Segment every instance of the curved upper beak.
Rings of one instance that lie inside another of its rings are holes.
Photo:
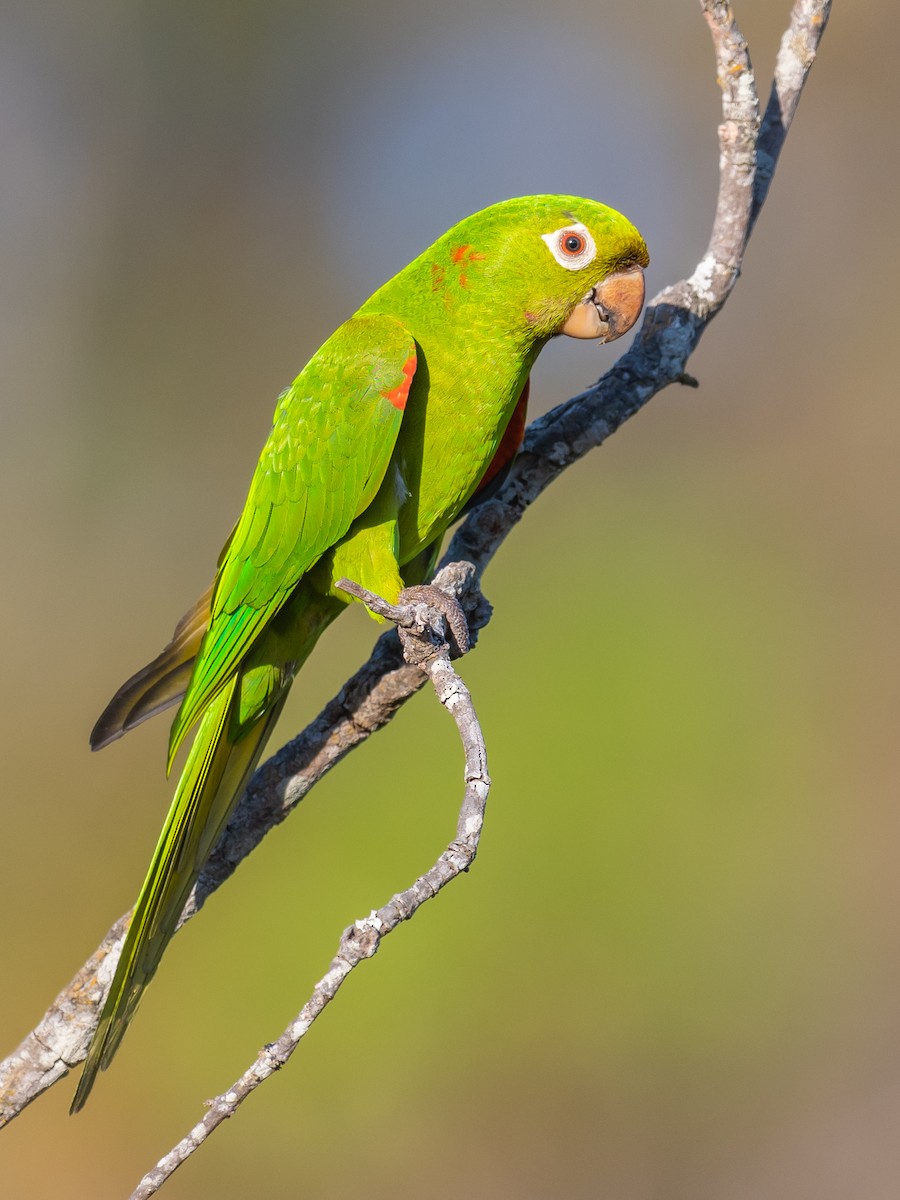
[[[576,305],[561,328],[561,332],[571,337],[587,339],[596,338],[605,343],[614,340],[629,330],[637,319],[643,306],[645,293],[644,274],[640,266],[636,265],[612,274],[595,287]]]

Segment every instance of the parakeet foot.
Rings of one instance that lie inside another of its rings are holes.
[[[404,589],[400,594],[399,605],[424,603],[437,610],[444,616],[449,636],[448,641],[452,659],[466,654],[470,647],[470,639],[467,618],[460,604],[453,598],[433,585],[418,585]]]
[[[420,635],[426,628],[439,638],[443,636],[426,617],[413,611],[417,606],[424,605],[440,614],[444,619],[448,646],[451,658],[460,657],[468,651],[470,644],[468,623],[464,611],[458,602],[435,586],[429,585],[418,585],[404,589],[400,594],[397,605],[393,605],[361,585],[342,576],[334,586],[361,601],[371,612],[396,624],[402,636],[404,631],[416,629]]]

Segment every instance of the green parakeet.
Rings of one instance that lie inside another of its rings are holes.
[[[443,534],[477,493],[509,466],[522,438],[529,371],[546,340],[560,333],[610,341],[632,326],[643,304],[647,251],[640,233],[620,213],[591,200],[559,194],[517,198],[485,209],[456,225],[380,289],[326,341],[278,401],[271,433],[262,451],[243,511],[221,555],[214,583],[176,627],[172,641],[157,658],[123,685],[99,719],[91,738],[97,750],[148,717],[178,702],[169,742],[169,765],[189,731],[197,730],[148,871],[71,1109],[83,1107],[99,1069],[107,1067],[172,934],[195,881],[257,763],[296,673],[324,629],[351,599],[334,585],[345,576],[395,603],[403,586],[422,581],[434,564]]]

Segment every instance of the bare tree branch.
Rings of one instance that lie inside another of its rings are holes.
[[[474,510],[454,536],[444,562],[469,561],[479,575],[530,504],[571,464],[601,444],[667,384],[694,382],[685,373],[687,362],[707,325],[726,300],[739,274],[747,241],[767,195],[772,176],[830,12],[831,0],[796,0],[779,50],[770,100],[760,124],[756,87],[745,43],[727,2],[700,0],[713,37],[724,120],[719,129],[720,163],[719,193],[710,245],[690,277],[663,290],[649,305],[640,331],[629,350],[597,384],[533,422],[508,480],[497,495]],[[351,750],[385,724],[425,680],[420,670],[403,662],[396,633],[381,637],[371,657],[309,726],[259,769],[197,884],[181,920],[187,921],[273,826],[281,822],[324,774]],[[96,952],[54,1002],[37,1027],[0,1066],[0,1127],[83,1058],[119,953],[128,915],[116,922]],[[486,623],[487,615],[468,579],[448,578],[440,585],[461,601],[473,630]]]
[[[450,663],[450,650],[444,638],[444,624],[453,626],[454,616],[446,611],[446,597],[435,587],[407,590],[396,607],[348,580],[340,580],[339,585],[398,626],[407,662],[431,681],[441,703],[454,717],[465,751],[465,790],[453,841],[425,874],[379,909],[344,930],[334,959],[304,1006],[276,1042],[262,1048],[254,1062],[227,1091],[208,1103],[206,1115],[142,1179],[129,1200],[146,1200],[219,1127],[260,1084],[285,1065],[307,1032],[354,968],[377,952],[380,941],[461,873],[469,869],[477,852],[490,785],[485,743],[469,692]],[[451,635],[458,642],[463,633],[458,625]],[[475,570],[469,566],[466,573],[473,578]]]
[[[818,45],[831,11],[832,0],[795,0],[789,26],[783,36],[776,62],[772,87],[757,145],[757,160],[750,225],[751,231],[765,201],[779,156],[798,105],[806,78],[817,54]]]

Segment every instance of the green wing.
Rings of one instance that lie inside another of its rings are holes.
[[[121,689],[100,721],[96,742],[101,745],[175,698],[193,658],[190,680],[172,730],[172,753],[198,716],[203,715],[133,914],[132,919],[72,1105],[73,1113],[83,1107],[98,1071],[108,1065],[171,936],[193,886],[261,754],[287,693],[285,689],[251,719],[241,721],[242,658],[317,559],[346,533],[356,515],[371,503],[384,477],[395,444],[416,363],[416,343],[400,323],[388,316],[352,318],[333,335],[279,400],[272,432],[259,459],[246,506],[221,556],[216,582],[177,627],[172,644]],[[334,614],[332,609],[315,611],[315,596],[303,612],[313,638]]]
[[[279,400],[272,430],[255,471],[246,505],[223,555],[213,591],[209,626],[202,640],[187,690],[171,729],[169,765],[185,735],[212,698],[233,673],[252,643],[286,600],[301,578],[347,531],[354,518],[369,505],[383,480],[396,440],[416,362],[416,344],[407,330],[394,318],[382,315],[351,318],[326,342]]]

